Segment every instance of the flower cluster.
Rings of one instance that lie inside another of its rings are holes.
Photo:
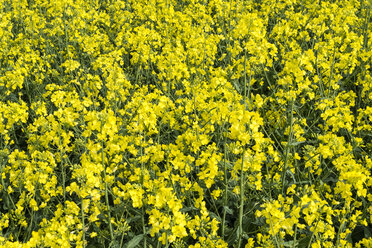
[[[372,247],[372,139],[372,88],[371,67],[372,47],[371,2],[365,0],[315,1],[157,0],[54,0],[3,0],[0,5],[0,247],[316,247]]]

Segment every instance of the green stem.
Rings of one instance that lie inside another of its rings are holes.
[[[244,197],[245,176],[244,171],[244,162],[245,158],[244,149],[243,150],[242,160],[241,167],[240,190],[240,197],[239,218],[239,236],[238,247],[240,248],[241,246],[243,230],[242,221],[243,223]],[[246,54],[245,52],[244,59],[244,102],[243,117],[245,114],[245,112],[247,108],[247,95],[250,91],[250,80],[247,82],[246,71]],[[247,90],[247,83],[248,83],[248,93]]]
[[[110,233],[111,241],[115,240],[114,239],[113,228],[112,229],[111,218],[111,212],[108,195],[108,184],[106,180],[106,167],[104,163],[104,142],[102,138],[101,144],[102,148],[101,149],[102,152],[101,153],[102,165],[104,169],[103,171],[104,173],[105,192],[105,200],[107,208],[108,214],[108,220]],[[103,132],[103,121],[101,118],[101,135]]]
[[[274,232],[272,220],[271,218],[271,214],[269,215],[270,217],[270,227],[272,232],[274,236],[274,238],[276,245],[278,248],[281,247],[277,238],[277,236]]]
[[[226,133],[224,139],[225,139],[224,146],[224,157],[223,161],[224,165],[224,181],[225,187],[223,203],[224,202],[223,214],[222,223],[222,233],[221,235],[223,240],[225,233],[225,225],[226,215],[226,211],[228,196],[228,189],[227,174],[226,157],[227,157],[226,140]],[[224,131],[225,133],[225,130]]]
[[[142,209],[142,226],[143,228],[144,246],[142,246],[146,248],[147,246],[146,230],[144,215],[145,215],[145,208],[143,204]]]
[[[295,224],[294,237],[294,239],[292,244],[292,248],[296,248],[295,247],[297,236],[297,224]]]
[[[284,195],[284,191],[285,183],[284,183],[286,171],[287,171],[288,158],[289,154],[290,146],[292,142],[292,138],[293,120],[293,110],[294,102],[292,98],[291,102],[290,117],[290,128],[287,142],[286,147],[283,169],[282,170],[282,195]]]
[[[85,222],[84,209],[83,200],[82,198],[81,205],[81,214],[82,222],[82,226],[83,238],[82,236],[83,244],[83,248],[87,247],[86,246],[85,229]]]
[[[243,219],[244,201],[244,163],[244,152],[243,150],[243,154],[241,166],[241,170],[240,187],[240,197],[239,216],[239,238],[238,247],[240,248],[241,246],[242,237],[243,231],[242,223]]]
[[[140,149],[141,155],[141,182],[143,189],[144,187],[144,168],[145,170],[144,165],[142,157],[143,157],[143,143],[144,143],[146,138],[144,133],[143,139],[141,141],[141,145]],[[144,219],[145,213],[145,207],[143,203],[142,206],[142,224],[144,239],[144,247],[146,248],[147,246],[146,230],[145,221],[145,217]]]
[[[59,138],[59,148],[61,163],[62,178],[63,196],[64,202],[66,202],[66,186],[65,188],[66,181],[65,168],[63,160],[63,155],[64,155],[62,151],[61,131],[61,126],[60,121],[58,126]]]

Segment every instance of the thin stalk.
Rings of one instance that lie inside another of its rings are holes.
[[[142,219],[141,217],[142,221],[143,233],[144,237],[143,235],[144,239],[144,247],[147,247],[147,242],[146,233],[145,218],[144,220],[145,211],[144,204],[142,207]]]
[[[4,159],[1,158],[0,163],[1,161],[0,166],[0,177],[3,190],[6,190],[7,192],[8,187],[6,187],[6,184],[2,175],[3,175],[3,169],[5,165],[6,164],[2,162],[5,162]],[[5,200],[7,198],[12,204],[13,209],[17,208],[16,207],[14,202],[11,196],[9,195],[11,194],[6,194],[6,196]],[[7,148],[6,146],[4,150],[7,150]],[[4,204],[4,203],[5,202],[1,203]]]
[[[314,230],[311,235],[308,245],[308,248],[312,247],[311,246],[311,243],[314,236],[314,234],[317,228],[317,226],[319,222],[319,219],[316,223]],[[339,247],[339,237],[338,235],[337,240],[336,247]],[[340,232],[340,229],[339,230]],[[339,232],[338,233],[339,235]]]
[[[143,153],[143,140],[144,142],[146,138],[144,133],[143,139],[141,139],[141,146],[140,150],[141,154],[140,156],[141,158],[141,182],[143,188],[144,186],[143,187],[144,182],[144,166],[143,159],[142,159],[144,154]],[[142,205],[142,217],[141,215],[142,224],[144,239],[144,247],[146,248],[147,246],[146,231],[145,220],[144,215],[145,217],[145,208],[143,203]]]
[[[29,239],[32,234],[32,229],[34,220],[35,212],[33,209],[31,212],[31,221],[30,219],[29,224],[27,230],[27,238]]]
[[[269,215],[270,217],[270,227],[274,237],[275,242],[277,246],[277,247],[281,247],[277,238],[277,235],[276,234],[274,235],[273,223],[272,222],[271,215]]]
[[[368,28],[370,16],[370,11],[372,7],[372,3],[370,0],[370,6],[366,6],[366,11],[365,20],[363,28],[363,47],[366,51],[370,50],[368,48]]]
[[[290,112],[291,110],[290,117],[290,128],[287,142],[286,147],[285,158],[283,167],[282,172],[282,195],[284,195],[284,189],[285,183],[284,183],[286,171],[287,171],[288,158],[289,154],[290,146],[292,142],[293,122],[293,110],[294,102],[292,98],[291,103],[291,107]]]
[[[231,30],[231,12],[232,4],[232,0],[230,0],[229,5],[229,12],[228,25],[227,42],[227,48],[230,48],[230,44]],[[229,52],[227,55],[227,58],[228,64],[231,60],[231,56]]]
[[[296,248],[295,247],[297,236],[297,223],[295,226],[294,237],[294,239],[292,244],[292,248]]]
[[[59,149],[61,162],[62,178],[63,195],[64,203],[66,202],[66,190],[65,186],[66,182],[65,168],[63,160],[62,146],[61,135],[61,126],[60,121],[58,126],[59,138]]]
[[[226,159],[227,155],[226,142],[227,142],[226,137],[226,133],[224,136],[224,157],[223,161],[224,167],[224,180],[225,188],[223,202],[224,207],[223,210],[222,227],[222,233],[221,235],[223,240],[225,233],[225,227],[226,215],[226,211],[228,196],[228,190],[227,173]],[[224,131],[225,133],[225,130]]]
[[[240,187],[240,197],[239,216],[239,238],[238,247],[240,248],[241,246],[242,237],[243,229],[242,225],[243,219],[244,201],[244,175],[245,177],[244,170],[244,152],[243,150],[243,154],[241,166],[241,170]]]
[[[120,246],[118,247],[123,247],[124,236],[126,235],[126,232],[124,231],[123,230],[120,242]],[[121,220],[123,220],[124,211],[123,211],[121,216],[120,219]]]
[[[225,186],[224,197],[223,219],[222,220],[222,237],[224,240],[225,232],[226,212],[226,211],[228,196],[228,188],[227,175],[226,156],[227,155],[226,148],[226,137],[225,135],[224,150],[224,182]],[[228,28],[228,32],[224,34],[227,35],[227,47],[230,48],[231,19],[231,15],[232,1],[230,0],[229,3],[229,9]],[[231,59],[230,56],[230,55],[228,52],[227,59],[229,63]],[[239,237],[239,241],[240,243],[240,239]]]
[[[86,237],[85,230],[85,223],[84,208],[83,202],[84,202],[82,198],[81,205],[81,211],[82,227],[83,235],[82,239],[83,243],[83,248],[87,247],[86,246],[86,240],[85,235]]]
[[[103,171],[104,173],[105,191],[105,200],[107,208],[108,214],[108,219],[110,234],[111,241],[115,240],[114,239],[113,228],[112,229],[111,218],[111,212],[108,195],[108,184],[106,180],[106,167],[104,163],[104,142],[102,138],[101,145],[102,146],[101,153],[102,165],[104,169]],[[102,134],[103,124],[103,120],[101,120],[101,132]]]
[[[328,87],[327,98],[329,98],[330,93],[332,86],[331,82],[332,84],[332,82],[334,71],[335,64],[336,60],[335,62],[336,47],[334,47],[334,49],[332,57],[332,62],[329,78],[329,83]]]
[[[242,160],[241,167],[240,188],[240,196],[239,217],[239,236],[238,247],[240,248],[241,246],[243,230],[243,225],[242,227],[243,220],[244,200],[244,191],[245,181],[244,166],[244,162],[245,158],[244,149],[243,150]],[[245,52],[244,59],[244,104],[243,115],[245,115],[245,112],[247,108],[247,87],[246,66],[246,54]],[[250,91],[250,81],[249,79],[248,86],[248,94]]]

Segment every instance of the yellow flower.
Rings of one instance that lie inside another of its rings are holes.
[[[36,201],[34,201],[36,200],[32,198],[29,203],[30,208],[34,211],[38,211],[38,209],[39,209]]]
[[[221,194],[221,190],[219,189],[217,189],[213,191],[212,192],[211,194],[214,199],[217,199]]]
[[[129,194],[131,199],[132,199],[132,203],[133,207],[137,208],[141,208],[143,204],[143,198],[144,190],[141,188],[135,188],[128,191]]]

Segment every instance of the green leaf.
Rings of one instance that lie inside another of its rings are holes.
[[[299,241],[295,241],[293,240],[291,241],[287,241],[283,243],[284,247],[298,247]]]
[[[130,240],[130,241],[126,243],[125,247],[128,248],[133,248],[137,246],[142,240],[144,235],[143,234],[139,234],[141,235],[138,235],[132,238],[132,240]]]
[[[235,87],[235,89],[239,92],[241,92],[241,89],[239,84],[237,80],[234,80],[233,83]]]
[[[233,211],[227,206],[225,206],[223,207],[227,214],[233,214]]]
[[[300,248],[304,248],[309,247],[309,246],[311,239],[311,237],[313,236],[309,235],[303,238],[298,241],[298,247]]]

